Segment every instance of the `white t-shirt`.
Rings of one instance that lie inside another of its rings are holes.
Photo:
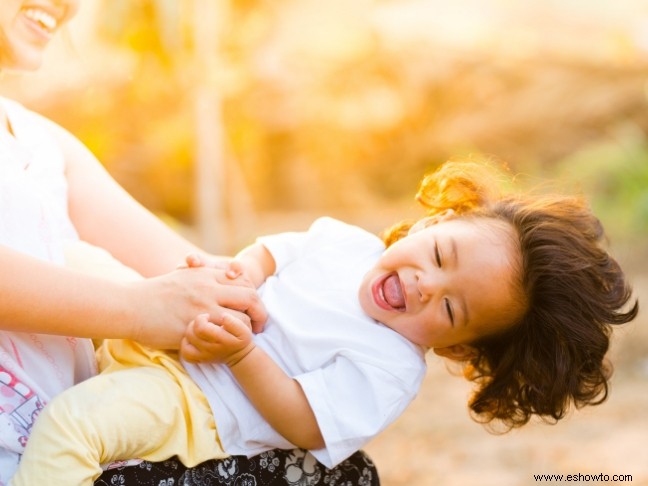
[[[367,316],[360,307],[358,293],[361,280],[385,249],[379,238],[359,228],[328,218],[320,218],[304,233],[283,233],[258,239],[276,259],[276,273],[258,290],[269,314],[269,319],[263,332],[254,337],[256,344],[267,352],[286,372],[300,383],[313,410],[325,442],[325,448],[311,451],[316,458],[327,467],[333,467],[362,447],[398,417],[417,394],[426,370],[424,351],[387,327]],[[217,364],[184,364],[207,397],[214,414],[221,441],[227,453],[253,455],[269,449],[294,447],[276,432],[260,415],[246,397],[227,367]]]
[[[0,102],[6,111],[14,136],[0,130],[0,244],[39,259],[63,265],[62,238],[78,238],[67,213],[67,185],[64,173],[65,166],[62,152],[40,118],[17,103],[0,97]],[[57,394],[76,383],[96,374],[96,365],[91,340],[68,337],[4,331],[0,330],[0,485],[13,474],[19,455],[22,451],[34,420],[41,408]]]

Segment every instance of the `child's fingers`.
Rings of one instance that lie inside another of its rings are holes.
[[[206,349],[219,345],[231,345],[238,341],[239,337],[243,332],[241,328],[245,329],[250,328],[246,323],[232,314],[224,313],[220,318],[220,324],[211,322],[207,314],[200,314],[191,324],[191,330],[185,334],[190,343],[197,347]]]
[[[194,363],[200,361],[202,354],[199,349],[192,345],[186,337],[182,339],[180,347],[180,354],[186,361]]]
[[[199,337],[196,332],[187,333],[181,343],[181,355],[191,362],[204,361],[210,361],[228,354],[228,348],[237,344],[239,340],[217,324],[209,323],[211,327],[206,339]],[[206,334],[200,333],[204,336]]]
[[[233,315],[228,313],[225,313],[222,318],[222,329],[226,331],[233,336],[239,339],[244,339],[251,334],[251,328],[247,325],[241,320],[237,318]]]
[[[199,340],[211,342],[215,342],[217,339],[219,325],[209,321],[209,314],[201,314],[191,323],[186,334],[195,336]]]

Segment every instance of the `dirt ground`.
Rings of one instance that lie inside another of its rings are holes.
[[[637,320],[616,333],[611,352],[615,367],[610,397],[601,405],[574,412],[556,425],[533,423],[505,435],[492,435],[469,418],[465,404],[471,388],[462,378],[449,374],[440,358],[429,355],[429,371],[419,396],[400,419],[364,449],[376,463],[383,486],[413,486],[518,486],[538,484],[533,475],[554,474],[597,475],[596,480],[589,478],[576,482],[544,481],[543,484],[617,484],[612,475],[632,475],[623,482],[635,486],[648,484],[648,348],[648,315],[644,309],[648,298],[648,272],[631,278],[636,295],[644,306]]]

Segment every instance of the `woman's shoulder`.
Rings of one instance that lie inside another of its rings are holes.
[[[18,101],[4,97],[0,97],[0,107],[4,109],[9,124],[14,138],[18,144],[31,151],[36,151],[40,150],[46,155],[51,155],[53,149],[58,146],[52,131],[52,127],[57,125],[56,123],[24,105]]]
[[[29,117],[36,114],[32,110],[28,109],[25,105],[18,101],[7,97],[0,96],[0,104],[7,114],[9,120],[13,121],[14,118],[19,117]]]
[[[63,166],[63,156],[58,142],[54,134],[53,129],[57,124],[25,106],[18,101],[0,96],[0,105],[5,111],[11,129],[13,141],[24,151],[29,154],[30,164],[34,169],[46,167],[49,172],[53,168],[59,172]]]
[[[0,104],[2,104],[4,108],[19,109],[25,109],[23,105],[19,102],[17,101],[4,96],[0,96]]]

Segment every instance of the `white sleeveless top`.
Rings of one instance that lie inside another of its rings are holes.
[[[14,135],[0,131],[0,244],[39,259],[63,265],[62,238],[79,239],[67,212],[67,184],[64,173],[65,165],[62,152],[40,117],[15,102],[0,97],[0,102],[5,110]],[[11,476],[39,410],[57,394],[76,383],[96,374],[96,365],[91,340],[29,333],[0,331],[0,485]]]

